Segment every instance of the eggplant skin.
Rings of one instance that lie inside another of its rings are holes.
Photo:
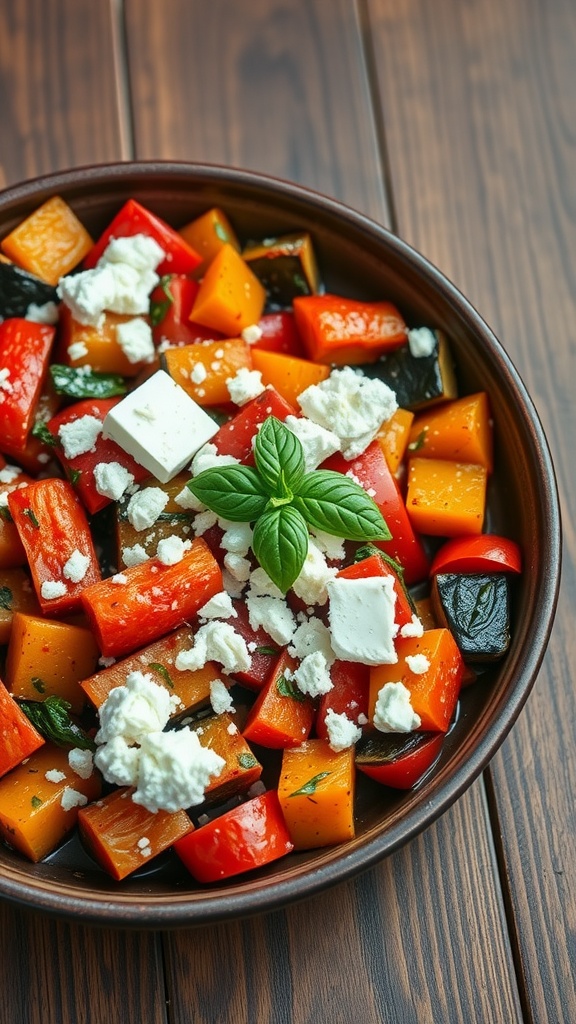
[[[451,631],[465,662],[483,662],[496,661],[505,655],[510,643],[510,579],[506,573],[489,573],[485,574],[437,574],[434,578],[431,595],[434,611],[438,618]]]
[[[0,262],[0,319],[7,319],[15,317],[25,317],[28,307],[32,304],[41,306],[49,302],[59,302],[56,288],[48,284],[37,277],[11,263]]]

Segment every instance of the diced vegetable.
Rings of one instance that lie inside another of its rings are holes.
[[[1,681],[0,683],[0,777],[5,775],[42,746],[45,741],[28,719]]]
[[[40,608],[28,574],[22,567],[0,569],[0,644],[7,644],[11,633],[13,617],[16,612],[21,612],[33,614],[39,613]]]
[[[479,662],[493,661],[502,657],[507,650],[510,642],[509,604],[510,598],[510,578],[508,574],[491,572],[486,574],[439,573],[434,577],[432,591],[433,606],[439,622],[447,626],[454,638],[466,661]]]
[[[278,792],[283,814],[295,849],[301,850],[331,845],[353,838],[355,833],[353,810],[355,776],[353,747],[335,753],[324,739],[309,739],[297,748],[284,750]]]
[[[398,310],[390,302],[366,302],[339,297],[331,294],[295,298],[293,304],[296,325],[309,358],[318,363],[342,365],[373,362],[383,354],[404,344],[407,337],[406,325]]]
[[[485,392],[479,392],[434,407],[417,415],[412,424],[409,437],[409,449],[414,451],[418,456],[452,460],[460,463],[477,464],[481,465],[490,473],[492,469],[493,457],[492,423],[488,397]]]
[[[226,242],[215,256],[208,267],[203,278],[191,312],[191,319],[208,327],[216,329],[229,337],[238,337],[244,328],[257,323],[263,311],[265,300],[265,290],[242,258],[230,244]]]
[[[227,215],[221,209],[214,207],[179,229],[179,233],[202,258],[202,262],[196,269],[195,274],[198,278],[205,272],[206,268],[224,245],[229,244],[238,252],[240,252],[240,243]]]
[[[278,660],[268,681],[261,691],[251,710],[243,731],[244,737],[251,742],[274,749],[297,746],[308,738],[313,724],[315,710],[312,700],[298,688],[292,677],[297,664],[285,651]]]
[[[218,803],[222,804],[232,796],[245,793],[253,784],[259,780],[262,773],[262,765],[257,759],[234,720],[235,716],[224,712],[200,718],[198,722],[192,724],[199,737],[203,747],[214,750],[225,762],[219,774],[211,779],[205,790],[205,799],[208,804]],[[219,678],[218,673],[212,673],[212,679]]]
[[[4,320],[14,317],[25,317],[28,309],[32,304],[39,307],[51,302],[58,303],[56,289],[36,276],[9,262],[0,261],[0,315]]]
[[[228,378],[233,378],[240,368],[252,369],[252,359],[249,347],[241,338],[229,340],[192,344],[181,347],[168,349],[162,357],[165,368],[177,383],[201,406],[226,404],[230,402],[230,394],[226,382]]]
[[[438,459],[414,457],[409,462],[406,507],[413,526],[419,533],[447,537],[481,533],[485,516],[487,470],[482,466]]]
[[[264,286],[270,303],[281,306],[287,306],[298,296],[306,296],[318,292],[320,285],[319,272],[311,236],[308,232],[298,232],[276,238],[267,238],[263,241],[250,243],[242,250],[242,256]]]
[[[522,557],[519,545],[511,539],[493,534],[483,534],[478,536],[455,538],[447,542],[435,553],[430,570],[431,575],[438,573],[475,573],[502,572],[521,573]]]
[[[19,266],[51,285],[56,285],[61,277],[75,268],[90,250],[93,244],[90,236],[70,207],[61,197],[55,196],[46,201],[14,229],[0,244],[3,252]]]
[[[285,400],[296,408],[298,407],[297,397],[309,386],[319,383],[329,377],[329,367],[312,363],[308,360],[289,355],[257,349],[252,350],[252,362],[254,369],[261,371],[263,384],[273,387]]]
[[[389,419],[383,423],[376,437],[385,457],[391,473],[396,474],[405,456],[410,436],[410,430],[415,414],[408,410],[400,408]]]
[[[427,733],[393,734],[371,733],[363,738],[358,744],[356,750],[356,767],[366,775],[384,785],[403,790],[413,788],[430,769],[439,757],[444,740],[443,733]]]
[[[55,335],[55,327],[34,323],[18,317],[0,322],[0,397],[0,445],[3,453],[17,456],[24,448],[34,420],[35,410],[47,372],[50,353]]]
[[[80,681],[94,672],[98,658],[98,648],[90,630],[80,626],[17,612],[14,616],[6,663],[6,683],[12,694],[18,697],[37,700],[55,695],[69,702],[73,711],[79,714],[82,710],[85,702],[85,695],[79,685]]]
[[[131,237],[138,234],[143,234],[154,239],[167,255],[157,268],[157,273],[161,275],[169,273],[192,273],[199,265],[202,259],[189,244],[171,227],[163,220],[134,199],[129,199],[118,212],[90,250],[84,261],[84,269],[91,269],[95,266],[112,238]]]
[[[57,360],[75,367],[89,367],[93,372],[117,374],[129,378],[135,377],[147,364],[146,360],[131,361],[120,344],[117,334],[117,328],[133,319],[133,314],[122,314],[106,311],[99,325],[82,324],[75,320],[67,306],[63,304],[60,316],[59,335],[56,356]]]

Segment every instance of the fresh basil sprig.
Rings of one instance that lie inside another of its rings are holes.
[[[285,593],[300,574],[308,551],[308,526],[345,539],[356,541],[388,540],[392,536],[378,507],[362,486],[340,473],[324,470],[305,471],[304,453],[300,440],[276,417],[270,416],[264,422],[256,437],[254,449],[255,467],[236,465],[205,470],[188,482],[188,487],[196,497],[220,517],[235,522],[254,522],[253,548],[256,557],[273,582]]]
[[[20,707],[41,735],[61,747],[76,747],[94,751],[96,746],[93,740],[78,726],[73,722],[69,714],[70,703],[57,696],[51,695],[43,701],[23,700],[18,701]]]

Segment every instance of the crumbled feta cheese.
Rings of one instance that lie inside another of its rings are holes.
[[[131,547],[124,547],[122,550],[122,559],[126,567],[130,568],[143,563],[149,560],[149,556],[143,546],[139,544],[136,544]]]
[[[57,324],[59,317],[59,311],[58,306],[54,301],[50,301],[39,305],[32,302],[28,307],[25,314],[25,318],[30,321],[43,324],[52,325]]]
[[[335,561],[340,561],[344,559],[345,555],[344,539],[325,533],[324,531],[312,529],[311,532],[313,539],[320,550],[326,555],[327,559]]]
[[[231,578],[239,583],[246,583],[250,577],[251,571],[251,564],[249,560],[239,555],[229,552],[224,556],[224,566]]]
[[[415,713],[411,703],[411,693],[402,682],[389,682],[382,687],[378,694],[373,721],[375,728],[382,732],[391,732],[408,733],[420,727],[421,721],[420,717]]]
[[[257,567],[250,575],[250,590],[252,594],[259,596],[268,596],[280,598],[284,598],[282,591],[274,584],[263,568]]]
[[[162,539],[158,542],[156,556],[161,563],[168,566],[176,564],[181,561],[184,556],[185,552],[189,550],[191,546],[191,541],[183,539],[176,535],[172,535]]]
[[[143,837],[139,839],[137,843],[137,847],[141,850],[143,850],[151,845],[148,837]]]
[[[204,667],[207,661],[215,661],[222,665],[226,673],[246,672],[251,666],[251,658],[244,639],[229,623],[218,620],[212,620],[200,627],[194,637],[194,647],[179,653],[174,663],[177,670],[197,670]]]
[[[87,780],[92,774],[93,770],[93,755],[92,751],[79,748],[72,748],[68,754],[68,762],[71,769],[80,777]]]
[[[90,560],[89,556],[75,549],[64,564],[62,572],[64,577],[68,579],[73,583],[80,583],[84,578],[90,564]]]
[[[190,372],[190,378],[193,383],[197,384],[201,384],[205,380],[207,376],[207,372],[206,368],[204,364],[200,362],[196,362],[192,368]]]
[[[13,385],[9,378],[10,378],[10,370],[3,366],[0,370],[0,392],[12,393],[13,389]]]
[[[300,690],[312,697],[316,697],[328,692],[334,687],[330,674],[328,661],[319,649],[305,656],[293,674],[293,678]]]
[[[221,519],[218,524],[225,530],[220,542],[221,548],[226,551],[232,553],[242,556],[246,556],[250,550],[253,538],[253,531],[248,523],[227,523],[225,527]]]
[[[300,440],[303,450],[306,473],[314,470],[331,455],[340,450],[341,446],[339,437],[331,430],[329,430],[306,417],[298,417],[289,414],[284,421],[285,426]]]
[[[243,581],[235,579],[225,566],[222,570],[222,580],[224,589],[232,599],[237,599],[241,598],[246,583]],[[229,557],[235,558],[239,556],[230,556]]]
[[[94,763],[107,781],[120,786],[135,786],[138,778],[138,765],[140,753],[139,747],[129,744],[122,735],[115,735],[98,748],[94,756]]]
[[[421,327],[408,330],[408,342],[411,355],[415,358],[428,357],[434,352],[437,346],[437,340],[433,331],[427,327]]]
[[[295,594],[308,605],[324,605],[328,599],[327,584],[336,576],[337,570],[328,566],[322,551],[310,537],[308,547],[308,552],[299,575],[293,584],[292,588]]]
[[[41,597],[45,600],[53,600],[65,596],[67,592],[67,586],[61,581],[44,581],[40,587]]]
[[[103,429],[104,436],[113,440],[161,482],[167,482],[187,465],[201,446],[217,433],[218,425],[164,370],[158,370],[111,408],[104,420]]]
[[[66,774],[58,769],[51,769],[45,772],[45,776],[46,780],[55,784],[59,783],[65,779],[66,779]]]
[[[415,655],[407,655],[405,659],[406,663],[411,671],[418,675],[426,673],[430,667],[430,661],[424,654],[417,654]]]
[[[328,665],[332,664],[335,658],[331,643],[330,631],[322,621],[314,616],[300,623],[293,636],[287,652],[292,656],[303,660],[308,655],[318,651],[322,654]]]
[[[142,736],[147,733],[162,730],[167,723],[174,706],[174,699],[166,689],[155,682],[150,674],[145,674],[139,671],[133,671],[128,674],[125,685],[113,688],[108,697],[99,710],[100,727],[95,738],[97,744],[102,744],[119,735],[128,743],[139,742]]]
[[[312,385],[297,397],[305,416],[331,431],[339,438],[344,459],[350,460],[362,453],[374,438],[383,422],[389,419],[398,407],[394,392],[381,380],[360,376],[350,367],[334,370],[327,379],[316,385]]]
[[[111,238],[97,265],[112,265],[125,264],[140,272],[147,272],[151,270],[155,270],[166,256],[166,254],[157,241],[149,235],[140,233],[132,235]]]
[[[175,497],[174,500],[181,508],[192,511],[201,512],[206,510],[206,506],[197,498],[186,485]]]
[[[141,742],[138,769],[137,787],[132,797],[134,802],[143,806],[153,814],[162,809],[174,813],[179,810],[202,803],[206,787],[213,776],[219,776],[226,762],[214,750],[202,746],[196,733],[186,726],[178,731],[152,733],[144,736]]]
[[[66,423],[61,424],[58,431],[58,437],[63,447],[64,454],[67,459],[72,459],[82,454],[95,450],[96,441],[102,430],[102,422],[96,417],[89,415],[85,415]]]
[[[102,462],[95,465],[93,472],[96,489],[98,493],[115,501],[119,501],[127,489],[133,485],[134,481],[134,475],[128,471],[125,467],[116,461],[110,462]]]
[[[250,626],[255,632],[259,627],[263,627],[272,639],[281,646],[287,645],[292,638],[297,627],[295,616],[283,598],[264,596],[259,596],[249,593],[246,599]]]
[[[81,341],[77,341],[68,346],[67,353],[71,361],[73,362],[82,358],[88,355],[88,349],[85,343]]]
[[[8,464],[0,469],[0,484],[11,484],[21,475],[22,471],[19,467],[9,464]]]
[[[252,345],[258,342],[263,337],[263,332],[259,325],[253,324],[244,328],[241,332],[241,337],[247,344]]]
[[[220,679],[215,679],[210,682],[210,703],[215,714],[232,713],[235,711],[232,699],[227,687]]]
[[[204,470],[239,464],[239,460],[233,456],[229,455],[220,455],[215,445],[211,442],[207,442],[197,451],[192,461],[190,468],[192,475],[196,476]]]
[[[328,708],[325,718],[325,724],[327,729],[329,745],[334,752],[339,752],[352,746],[361,738],[362,730],[343,713],[336,713],[332,708]]]
[[[156,521],[168,502],[168,494],[159,487],[146,487],[133,494],[128,503],[127,512],[128,520],[135,530],[142,531],[150,528]]]
[[[85,795],[69,786],[66,786],[63,791],[60,803],[64,811],[72,810],[73,808],[85,806],[88,801]]]
[[[424,632],[423,624],[417,615],[413,614],[412,617],[411,622],[406,624],[401,627],[400,632],[400,637],[414,637],[418,638],[422,636]]]
[[[397,626],[394,620],[396,596],[393,576],[358,579],[337,578],[328,582],[327,587],[330,601],[329,618],[333,649],[339,659],[371,665],[388,664],[398,661],[393,639],[397,633]]]
[[[137,317],[118,324],[116,328],[116,338],[120,347],[130,363],[149,362],[154,358],[155,352],[151,327],[143,318]]]
[[[198,610],[197,614],[199,619],[227,619],[233,617],[237,617],[237,611],[233,606],[229,594],[223,591],[213,596],[205,605]]]
[[[198,537],[203,535],[208,530],[217,524],[217,517],[215,513],[207,509],[206,511],[199,513],[194,517],[193,526],[194,533]]]
[[[250,370],[246,367],[241,367],[237,371],[234,377],[226,378],[226,385],[232,402],[239,406],[243,405],[255,398],[265,390],[262,380],[261,372],[257,370]]]

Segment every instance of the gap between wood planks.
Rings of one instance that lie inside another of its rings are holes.
[[[132,103],[129,74],[129,57],[125,19],[124,0],[110,0],[110,7],[113,48],[113,56],[116,72],[115,76],[116,82],[120,144],[122,159],[127,161],[135,159],[135,149],[134,126],[132,111]]]

